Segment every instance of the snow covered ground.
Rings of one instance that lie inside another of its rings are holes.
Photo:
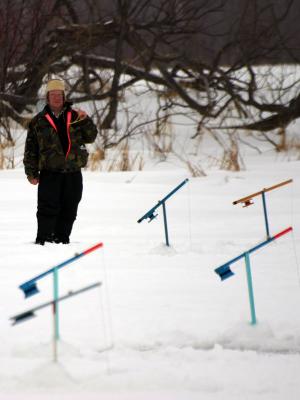
[[[186,170],[166,164],[140,172],[106,173],[84,171],[84,194],[70,245],[47,244],[43,247],[34,245],[35,231],[36,188],[27,182],[21,169],[1,171],[0,222],[0,327],[1,331],[0,354],[0,398],[7,400],[31,399],[164,400],[300,399],[300,210],[300,162],[280,159],[270,152],[268,156],[258,155],[247,161],[247,170],[236,173],[210,169],[206,177],[190,178]],[[103,241],[104,247],[61,269],[59,274],[61,295],[98,281],[103,282],[101,287],[60,303],[60,336],[57,364],[52,361],[52,317],[50,308],[38,311],[35,318],[12,327],[8,317],[52,299],[52,280],[49,276],[37,283],[41,293],[25,300],[18,285],[93,245]],[[292,225],[293,231],[250,255],[258,325],[251,326],[245,267],[243,260],[232,265],[233,277],[221,283],[214,269],[266,239],[261,198],[256,196],[251,207],[233,206],[232,201],[291,178],[294,182],[266,194],[271,236]],[[137,220],[185,178],[190,180],[166,203],[171,247],[165,247],[162,209],[155,220],[138,224]]]

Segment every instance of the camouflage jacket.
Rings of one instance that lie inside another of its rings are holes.
[[[46,170],[67,172],[76,171],[83,167],[87,164],[88,154],[85,144],[92,143],[95,139],[97,134],[97,130],[91,118],[88,116],[80,120],[76,111],[71,108],[71,103],[66,103],[64,111],[66,122],[66,130],[68,138],[68,149],[65,155],[55,124],[51,115],[47,110],[47,106],[30,121],[25,146],[24,158],[23,161],[26,175],[29,177],[38,178],[40,170]]]

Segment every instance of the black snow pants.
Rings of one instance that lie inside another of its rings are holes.
[[[82,183],[82,176],[81,171],[71,172],[63,172],[41,171],[39,180],[38,193],[37,219],[38,225],[37,238],[44,239],[51,237],[64,241],[68,241],[72,230],[73,224],[76,218],[77,214],[78,205],[81,199],[83,186]]]

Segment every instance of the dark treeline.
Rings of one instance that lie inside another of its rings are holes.
[[[193,7],[201,9],[201,17],[196,24],[199,32],[191,38],[189,37],[187,42],[181,41],[178,51],[187,53],[188,57],[202,58],[205,63],[212,64],[217,57],[221,56],[221,63],[230,64],[240,59],[241,55],[245,58],[251,58],[255,64],[299,63],[300,59],[300,2],[293,0],[209,0],[205,1],[199,0],[193,0],[193,6],[190,1],[187,7]],[[81,18],[86,21],[95,21],[99,18],[115,18],[118,14],[118,0],[91,0],[84,3],[78,2]],[[152,18],[153,9],[147,9],[138,17],[145,23]],[[111,55],[113,50],[112,46],[100,46],[97,50],[98,54]],[[177,10],[185,7],[185,0],[177,2]],[[163,0],[149,0],[149,2],[159,7]],[[170,15],[175,12],[174,8],[174,2],[170,0]],[[128,55],[132,57],[132,52],[127,48]]]
[[[200,48],[207,62],[211,62],[219,52],[222,52],[222,62],[226,64],[230,64],[235,62],[241,58],[253,60],[255,64],[297,63],[300,59],[300,27],[299,23],[300,15],[300,2],[288,0],[228,0],[223,3],[219,13],[207,15],[207,24],[210,28],[211,36],[206,36],[199,34],[199,42],[194,42],[191,50],[194,54]],[[200,45],[205,42],[205,46]]]
[[[160,7],[169,8],[167,17],[171,21],[176,13],[188,13],[198,9],[198,14],[193,22],[195,31],[193,35],[186,34],[186,42],[182,36],[176,44],[179,54],[186,53],[187,58],[201,58],[205,63],[213,64],[217,57],[219,63],[228,64],[236,62],[242,57],[251,60],[251,64],[263,64],[298,63],[300,59],[300,2],[296,0],[179,0],[148,0],[148,7],[138,8],[135,0],[69,0],[13,0],[0,0],[0,51],[7,36],[11,38],[20,35],[26,40],[28,58],[35,55],[47,35],[56,27],[64,24],[92,24],[112,20],[116,21],[120,19],[120,3],[127,3],[134,22],[138,21],[145,24],[152,23],[155,16]],[[99,44],[94,50],[95,54],[114,57],[115,42],[100,39]],[[133,49],[124,45],[123,56],[133,60]],[[37,32],[37,26],[31,23],[33,19],[45,28]],[[139,56],[134,61],[139,64]],[[39,32],[38,37],[31,36]],[[158,44],[163,48],[163,43]]]
[[[254,68],[261,64],[299,63],[300,55],[298,41],[300,34],[300,4],[297,0],[86,0],[0,0],[0,122],[1,134],[10,139],[10,120],[25,126],[39,98],[39,91],[43,84],[50,76],[57,75],[69,80],[70,95],[76,94],[76,102],[92,101],[105,103],[102,109],[97,111],[100,129],[106,130],[114,128],[123,94],[140,81],[146,82],[148,90],[158,97],[161,110],[171,113],[178,109],[185,114],[191,112],[200,132],[202,127],[215,120],[225,129],[232,129],[232,125],[226,125],[227,118],[235,121],[233,128],[266,132],[277,128],[282,132],[289,123],[300,116],[300,98],[297,78],[285,85],[285,72],[279,76],[271,71],[263,75]],[[260,95],[266,84],[269,96]],[[70,72],[75,66],[76,74],[70,77]],[[273,76],[272,84],[265,80]],[[104,147],[110,144],[104,139]]]

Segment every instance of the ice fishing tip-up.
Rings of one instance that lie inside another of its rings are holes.
[[[75,254],[74,256],[61,263],[37,276],[25,282],[18,287],[24,292],[25,298],[31,297],[39,292],[36,282],[41,279],[48,275],[53,273],[54,274],[61,268],[75,261],[79,258],[84,256],[99,248],[103,246],[102,242],[99,243],[91,247],[80,253]]]
[[[174,194],[184,185],[190,180],[188,178],[183,181],[169,193],[161,200],[158,201],[158,203],[142,216],[137,222],[140,223],[145,219],[148,219],[148,222],[150,222],[158,216],[157,212],[156,214],[155,212],[157,208],[161,206],[163,207],[163,211],[164,223],[165,233],[166,245],[169,246],[168,228],[167,226],[166,205],[166,201]]]

